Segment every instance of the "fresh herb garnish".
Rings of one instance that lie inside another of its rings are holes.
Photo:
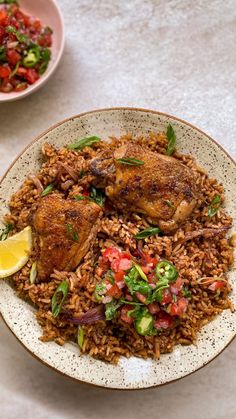
[[[52,192],[53,188],[54,188],[54,184],[49,184],[41,193],[41,197],[43,197],[47,195]]]
[[[144,165],[144,162],[140,160],[130,157],[123,157],[125,158],[120,158],[116,159],[116,161],[122,164],[138,166],[140,165]]]
[[[91,188],[90,196],[78,195],[74,196],[74,198],[76,201],[87,200],[95,202],[97,204],[102,207],[104,206],[105,198],[105,197],[100,189],[98,189],[93,186]]]
[[[164,201],[170,208],[174,209],[175,207],[171,200],[166,200]]]
[[[30,274],[30,284],[34,284],[37,277],[37,264],[38,263],[34,262],[31,267]]]
[[[117,309],[122,305],[118,302],[119,303],[115,303],[115,301],[111,301],[105,305],[105,314],[106,320],[113,320],[116,315]]]
[[[92,200],[100,206],[102,207],[104,206],[105,198],[101,190],[98,189],[93,186],[92,185],[91,190],[90,196],[91,200]]]
[[[81,195],[77,195],[73,197],[75,198],[74,199],[77,201],[79,201],[84,200],[89,198],[89,197]]]
[[[52,298],[51,306],[52,312],[53,317],[57,317],[61,311],[63,305],[68,294],[69,288],[68,282],[67,281],[63,281],[57,288]]]
[[[90,147],[94,144],[101,141],[101,138],[96,136],[93,136],[89,137],[83,138],[79,140],[74,143],[68,145],[67,147],[72,150],[81,150],[86,147]]]
[[[222,198],[221,200],[221,195],[217,194],[213,199],[211,202],[211,203],[208,208],[208,215],[209,217],[213,217],[217,212],[221,204]]]
[[[11,33],[13,33],[16,37],[19,42],[24,43],[28,43],[30,41],[28,37],[22,34],[13,26],[10,25],[6,27],[6,32]]]
[[[14,4],[18,5],[18,1],[16,0],[0,0],[0,4]]]
[[[137,292],[141,292],[140,293],[149,297],[151,295],[152,289],[148,282],[138,279],[140,275],[136,268],[137,267],[132,267],[128,274],[124,277],[124,280],[131,294],[132,295],[133,295]]]
[[[80,348],[82,349],[84,341],[84,330],[82,326],[78,326],[78,328],[77,341]]]
[[[135,235],[134,236],[135,239],[140,240],[138,239],[143,239],[153,235],[155,235],[161,232],[160,228],[158,227],[151,227],[141,231]]]
[[[166,133],[168,141],[167,149],[166,150],[166,154],[170,156],[171,155],[172,155],[175,150],[176,144],[176,136],[173,127],[169,124],[167,128],[167,132]]]
[[[183,287],[182,292],[183,296],[186,298],[191,298],[192,294],[187,288]]]
[[[79,237],[78,233],[74,228],[73,230],[73,226],[69,223],[67,223],[66,226],[66,230],[67,232],[71,237],[73,241],[78,242]]]
[[[6,240],[10,231],[12,231],[13,227],[13,225],[9,223],[7,224],[6,224],[5,228],[0,231],[0,241],[2,241]]]
[[[7,60],[6,53],[6,47],[2,45],[0,47],[0,59],[1,61],[5,61]]]

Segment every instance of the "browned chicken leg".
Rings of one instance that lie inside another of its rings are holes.
[[[116,207],[129,211],[134,211],[142,213],[146,215],[165,232],[173,230],[190,215],[196,204],[197,190],[194,172],[174,158],[153,152],[134,143],[129,143],[119,147],[111,158],[101,156],[94,159],[91,163],[91,171],[97,176],[101,186],[106,186],[106,194]],[[133,165],[123,164],[116,159],[127,158],[137,159],[145,163],[141,165]]]
[[[92,244],[97,232],[101,212],[101,208],[95,203],[88,201],[84,201],[66,200],[55,194],[51,194],[46,197],[41,199],[35,212],[32,217],[34,230],[39,237],[39,244],[40,250],[37,262],[38,280],[47,280],[55,267],[59,271],[65,270],[70,271],[76,268]]]

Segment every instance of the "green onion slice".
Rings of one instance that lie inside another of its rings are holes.
[[[153,235],[155,235],[161,232],[160,228],[158,227],[151,227],[141,231],[135,235],[134,234],[134,238],[140,240],[138,239],[143,239]]]
[[[140,160],[130,157],[123,157],[125,158],[120,158],[116,159],[116,161],[122,164],[138,166],[140,165],[144,165],[144,162]]]
[[[78,326],[78,330],[77,341],[80,348],[82,349],[84,341],[84,331],[82,326]]]
[[[43,197],[47,195],[52,192],[53,188],[54,188],[54,184],[50,184],[42,191],[41,196],[42,197]]]
[[[51,305],[52,313],[53,317],[57,317],[61,311],[63,305],[68,294],[69,288],[68,282],[67,281],[63,281],[58,287],[55,292],[52,298]],[[59,302],[57,301],[60,300]]]
[[[172,155],[175,150],[176,144],[176,136],[173,127],[169,124],[167,128],[167,132],[166,133],[168,141],[168,145],[166,150],[166,154],[170,156],[171,155]]]
[[[37,264],[35,261],[32,265],[30,272],[30,283],[33,284],[34,284],[37,277]]]
[[[217,212],[221,204],[222,200],[221,195],[217,194],[213,199],[211,202],[211,203],[208,208],[208,215],[209,217],[213,217]]]
[[[101,138],[96,136],[93,136],[89,137],[83,138],[79,140],[74,143],[67,145],[68,149],[75,150],[81,150],[86,147],[90,147],[94,144],[101,141]]]

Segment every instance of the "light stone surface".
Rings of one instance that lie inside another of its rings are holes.
[[[160,110],[187,120],[201,128],[218,141],[235,157],[236,153],[235,133],[236,129],[236,51],[235,47],[236,27],[236,0],[199,0],[195,2],[191,0],[96,0],[59,0],[65,20],[67,36],[65,53],[57,73],[42,90],[19,102],[0,105],[0,177],[16,156],[29,142],[32,138],[54,123],[68,116],[96,108],[115,106],[134,106]],[[20,345],[1,322],[0,329],[0,419],[57,418],[128,418],[205,419],[236,418],[235,388],[236,347],[235,342],[217,359],[200,371],[178,382],[156,389],[128,393],[102,390],[75,383],[48,369],[32,358]]]

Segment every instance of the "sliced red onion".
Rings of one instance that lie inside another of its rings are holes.
[[[110,296],[105,296],[102,301],[103,304],[106,304],[112,301],[112,297]]]
[[[223,226],[219,228],[205,228],[194,231],[190,232],[192,231],[186,233],[184,238],[178,241],[182,242],[185,242],[194,238],[200,237],[203,236],[208,238],[216,236],[230,229],[232,227],[230,226]]]
[[[18,41],[11,41],[13,42],[8,42],[7,44],[7,48],[9,48],[9,49],[17,47],[18,43]]]
[[[38,178],[34,175],[31,175],[30,174],[29,179],[32,180],[37,189],[38,193],[41,194],[44,189],[43,185],[42,184]]]
[[[126,285],[124,281],[119,281],[115,284],[117,285],[119,289],[123,289]]]
[[[75,170],[75,169],[61,162],[59,163],[61,167],[63,167],[66,172],[70,175],[72,179],[76,182],[78,181],[78,175]]]
[[[69,319],[70,322],[74,324],[80,325],[87,324],[91,324],[99,320],[105,320],[104,307],[103,305],[99,305],[95,307],[88,310],[86,313],[79,317],[73,317]]]

